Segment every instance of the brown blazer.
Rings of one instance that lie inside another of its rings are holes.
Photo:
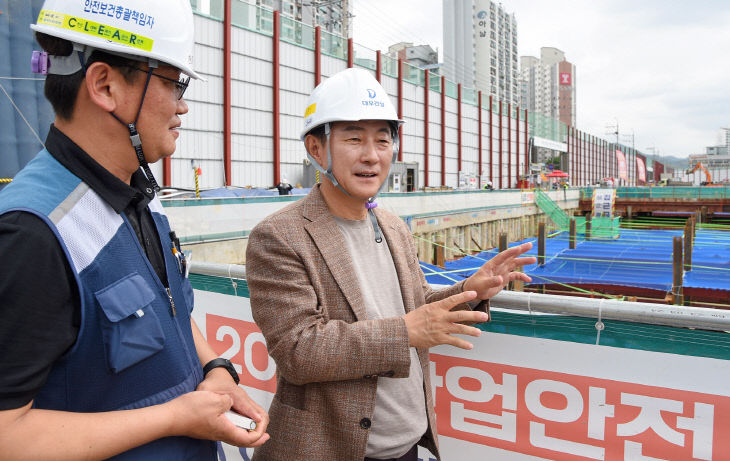
[[[253,317],[265,336],[269,352],[277,364],[277,389],[269,411],[271,420],[268,430],[272,438],[254,453],[254,461],[360,461],[364,458],[370,423],[374,409],[378,376],[407,377],[410,365],[407,328],[402,318],[368,320],[362,300],[361,290],[342,236],[317,186],[308,196],[269,216],[254,228],[249,238],[246,263]],[[376,209],[376,215],[389,246],[398,276],[406,312],[462,291],[462,283],[437,291],[430,289],[420,268],[412,235],[401,219],[382,209]],[[421,443],[438,457],[430,379],[428,350],[419,348],[418,352],[423,372],[429,427]]]

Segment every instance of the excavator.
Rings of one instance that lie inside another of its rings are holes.
[[[701,162],[697,162],[694,167],[692,167],[686,170],[686,174],[691,174],[695,173],[698,169],[703,171],[707,181],[701,182],[701,186],[719,187],[723,185],[712,183],[712,179],[711,175],[709,171]]]

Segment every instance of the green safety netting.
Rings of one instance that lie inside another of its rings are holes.
[[[535,200],[536,204],[555,224],[562,231],[569,232],[571,219],[560,206],[556,203],[542,190],[536,188],[535,193]],[[591,236],[598,238],[619,238],[620,217],[593,217],[591,221]],[[576,220],[576,233],[580,235],[586,235],[586,217],[578,217],[571,218]]]

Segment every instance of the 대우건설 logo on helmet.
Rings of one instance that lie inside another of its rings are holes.
[[[386,107],[385,106],[384,102],[380,101],[374,99],[377,95],[376,91],[372,89],[367,89],[368,97],[371,99],[367,100],[363,100],[361,101],[363,106],[364,106]]]

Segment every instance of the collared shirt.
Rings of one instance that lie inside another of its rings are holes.
[[[0,273],[0,349],[0,410],[18,408],[31,401],[44,384],[54,363],[75,342],[80,324],[80,299],[73,272],[56,237],[47,225],[35,215],[24,212],[11,212],[0,216],[0,257],[3,262]],[[152,185],[139,169],[133,174],[129,186],[105,169],[52,124],[46,142],[46,147],[50,154],[71,172],[82,180],[117,212],[127,217],[160,280],[167,285],[162,246],[148,204],[155,197]]]

